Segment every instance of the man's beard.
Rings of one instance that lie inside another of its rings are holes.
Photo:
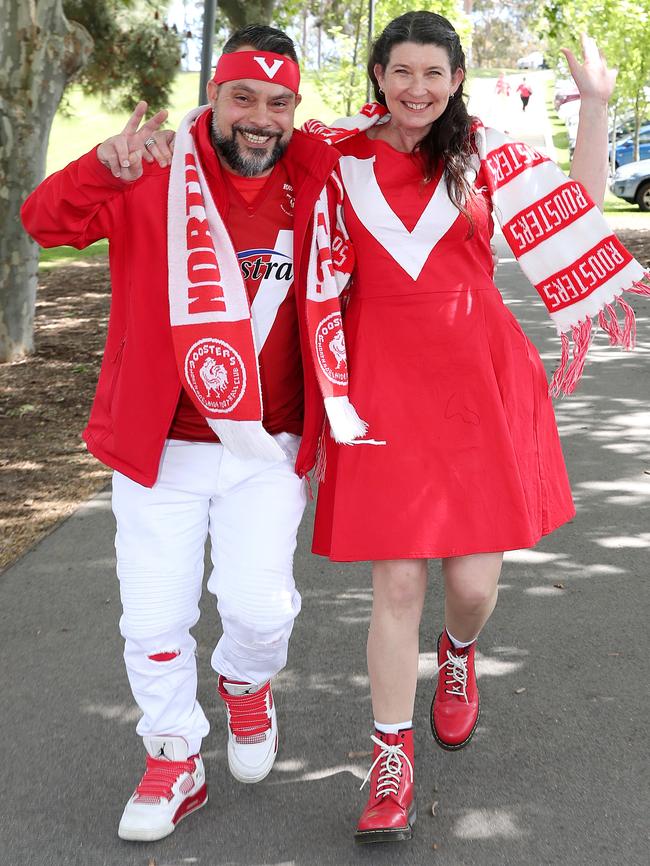
[[[271,133],[276,139],[274,146],[270,152],[260,150],[258,154],[254,149],[244,151],[242,146],[236,141],[237,132],[245,132],[253,135],[264,136],[269,136],[268,130],[236,124],[232,128],[232,133],[230,137],[223,134],[218,127],[216,120],[213,113],[212,124],[212,141],[215,148],[232,170],[245,177],[252,177],[260,175],[272,168],[281,158],[286,150],[289,140],[282,141],[281,133]]]

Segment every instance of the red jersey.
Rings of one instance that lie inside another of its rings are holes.
[[[303,423],[303,376],[294,282],[293,253],[294,193],[282,160],[277,164],[269,176],[248,178],[222,171],[220,179],[209,170],[213,159],[204,157],[206,148],[212,149],[209,124],[211,118],[209,113],[196,124],[194,133],[198,151],[213,195],[215,183],[225,181],[229,203],[227,225],[245,282],[251,309],[259,360],[263,408],[263,426],[271,434],[286,432],[301,434]],[[216,436],[196,409],[183,389],[169,433],[169,438],[196,441],[218,441]]]

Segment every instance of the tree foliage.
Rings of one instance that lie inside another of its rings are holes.
[[[538,4],[535,0],[474,0],[472,15],[473,29],[472,40],[474,64],[478,67],[513,67],[518,58],[533,50],[539,50],[538,36],[530,27],[536,24]]]
[[[165,105],[180,58],[179,36],[165,25],[161,12],[168,4],[159,0],[4,0],[0,4],[0,223],[4,227],[0,237],[0,362],[20,357],[33,349],[33,318],[37,280],[38,248],[20,227],[19,209],[27,194],[43,179],[51,123],[67,86],[76,79],[86,91],[98,93],[115,106],[128,105],[145,96],[152,106]]]
[[[257,23],[262,24],[270,24],[274,8],[276,4],[276,0],[218,0],[218,5],[226,16],[233,31],[249,24]]]
[[[89,62],[82,70],[77,80],[86,93],[98,93],[109,107],[129,109],[140,99],[145,99],[153,109],[165,107],[168,103],[173,81],[180,64],[180,35],[165,23],[164,14],[169,3],[156,0],[63,0],[63,7],[67,19],[83,25],[93,38],[94,49]]]

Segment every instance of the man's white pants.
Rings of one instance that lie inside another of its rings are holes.
[[[230,679],[256,683],[265,682],[285,666],[292,625],[302,603],[292,575],[297,530],[306,504],[305,483],[294,474],[293,465],[300,438],[280,433],[276,438],[288,455],[285,461],[275,463],[234,457],[218,443],[167,441],[155,487],[146,488],[115,471],[113,478],[113,509],[117,523],[116,546],[118,574],[123,611],[119,626],[125,641],[124,657],[132,692],[143,714],[136,730],[141,735],[177,735],[187,739],[191,755],[199,751],[202,738],[209,732],[209,724],[197,699],[196,643],[189,630],[198,622],[204,563],[204,546],[209,533],[213,568],[206,586],[216,597],[224,633],[211,656],[214,670]]]

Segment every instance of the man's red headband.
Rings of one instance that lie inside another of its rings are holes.
[[[259,51],[237,51],[232,53],[223,54],[218,61],[213,78],[215,82],[219,84],[224,82],[243,79],[251,79],[267,81],[287,87],[294,93],[298,93],[300,80],[299,65],[287,56],[269,52]]]

